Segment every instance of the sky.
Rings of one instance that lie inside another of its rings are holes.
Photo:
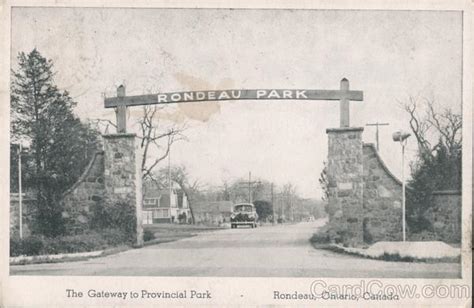
[[[12,12],[12,65],[14,69],[18,52],[30,52],[34,47],[54,62],[55,81],[60,89],[67,90],[77,102],[76,113],[82,119],[115,119],[113,110],[103,108],[103,96],[115,96],[116,86],[126,84],[127,95],[194,90],[235,89],[338,89],[342,77],[349,79],[351,89],[364,91],[364,102],[351,102],[351,126],[361,126],[374,122],[389,122],[380,131],[380,154],[391,171],[399,177],[401,173],[401,146],[391,140],[391,134],[398,129],[409,130],[408,117],[401,105],[410,96],[433,98],[440,109],[448,107],[460,113],[462,94],[462,16],[460,12],[450,11],[276,10],[178,9],[43,8],[14,8]],[[302,197],[321,197],[318,179],[327,155],[326,128],[339,127],[339,103],[335,101],[235,101],[177,104],[168,106],[161,116],[167,121],[187,124],[187,140],[173,145],[170,163],[186,165],[192,178],[212,186],[247,177],[250,170],[254,177],[272,181],[277,185],[293,183]],[[141,109],[129,107],[129,129],[133,131]],[[363,142],[375,142],[375,127],[364,127]],[[410,137],[407,148],[408,160],[413,160],[416,150],[415,139]]]

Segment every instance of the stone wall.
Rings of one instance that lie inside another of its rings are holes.
[[[424,232],[421,237],[417,235],[412,236],[413,239],[418,240],[440,240],[449,243],[461,243],[462,227],[461,217],[462,211],[462,195],[460,191],[435,191],[432,196],[433,205],[426,214],[426,216],[431,223],[433,228],[433,232]]]
[[[380,241],[402,240],[402,184],[388,169],[382,160],[373,144],[363,144],[363,172],[364,188],[363,197],[364,217],[363,221],[364,243],[370,243]]]
[[[373,144],[362,144],[362,128],[339,128],[327,130],[328,136],[328,158],[327,173],[329,198],[328,202],[329,226],[329,233],[331,240],[351,246],[355,246],[380,241],[402,241],[402,183],[391,173],[382,160]],[[426,230],[419,234],[412,234],[407,225],[407,238],[412,241],[425,240],[437,240],[453,243],[459,243],[461,239],[461,216],[462,200],[460,192],[446,191],[432,193],[433,206],[425,215],[431,223],[433,230]]]
[[[64,208],[63,215],[67,221],[66,225],[69,233],[81,233],[90,228],[94,205],[105,205],[113,207],[119,204],[127,204],[133,208],[133,218],[136,222],[135,236],[137,245],[143,245],[142,212],[142,178],[140,162],[140,151],[139,144],[134,134],[112,134],[103,136],[104,151],[96,154],[78,181],[67,191],[63,195],[62,201]]]
[[[33,210],[36,200],[33,195],[27,194],[22,194],[22,230],[23,236],[27,236],[30,234],[30,230],[29,225],[31,221]],[[19,236],[20,223],[19,214],[19,193],[10,193],[10,236]]]
[[[332,236],[334,240],[343,242],[348,245],[356,245],[363,242],[363,231],[362,227],[363,219],[363,163],[362,136],[363,128],[336,128],[334,129],[327,129],[328,139],[328,163],[327,167],[329,200],[328,201],[330,224],[332,231]]]
[[[63,216],[66,220],[66,228],[69,233],[81,233],[88,229],[91,215],[93,208],[104,200],[105,191],[104,178],[104,152],[97,152],[81,176],[75,184],[63,194],[62,202],[64,209]]]

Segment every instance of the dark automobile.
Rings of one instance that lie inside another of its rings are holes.
[[[258,216],[256,212],[255,207],[252,203],[240,203],[233,206],[233,211],[231,215],[231,228],[235,228],[240,225],[248,225],[252,228],[257,228],[257,222]]]

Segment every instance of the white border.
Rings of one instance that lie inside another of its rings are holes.
[[[472,198],[472,64],[471,55],[472,51],[472,4],[468,1],[417,1],[413,4],[406,1],[365,1],[359,4],[352,1],[301,1],[297,3],[293,1],[166,1],[95,1],[91,0],[79,1],[28,1],[24,0],[14,1],[5,0],[0,6],[1,22],[1,50],[0,101],[1,131],[0,140],[2,148],[0,159],[2,175],[0,179],[0,197],[5,203],[0,208],[0,237],[2,254],[0,258],[0,306],[43,306],[58,305],[62,306],[79,305],[147,305],[160,306],[201,304],[206,305],[253,305],[264,304],[287,305],[314,305],[314,302],[273,300],[273,290],[308,290],[313,278],[256,278],[182,277],[85,277],[63,276],[9,276],[8,253],[9,223],[8,189],[9,185],[8,173],[9,167],[9,104],[10,48],[10,10],[12,6],[87,7],[106,7],[173,8],[239,8],[348,9],[395,10],[462,10],[464,27],[463,48],[463,149],[463,242],[462,249],[463,279],[379,279],[386,283],[414,283],[420,286],[425,283],[464,284],[471,285],[472,273],[471,234]],[[210,289],[213,293],[213,299],[206,301],[137,301],[131,302],[119,300],[66,299],[65,287],[86,290],[90,288],[116,290],[138,290],[142,287],[157,289],[174,289],[193,288]],[[470,306],[467,301],[444,300],[436,298],[422,301],[378,302],[345,302],[325,301],[316,303],[324,306],[341,305],[359,306],[397,305]],[[324,279],[329,283],[359,283],[361,279],[331,279]]]

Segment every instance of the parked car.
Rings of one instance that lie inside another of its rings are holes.
[[[257,226],[258,215],[257,215],[255,207],[252,203],[240,203],[233,206],[233,210],[230,218],[231,222],[231,228],[235,228],[240,225],[248,225],[252,228],[256,228]]]

